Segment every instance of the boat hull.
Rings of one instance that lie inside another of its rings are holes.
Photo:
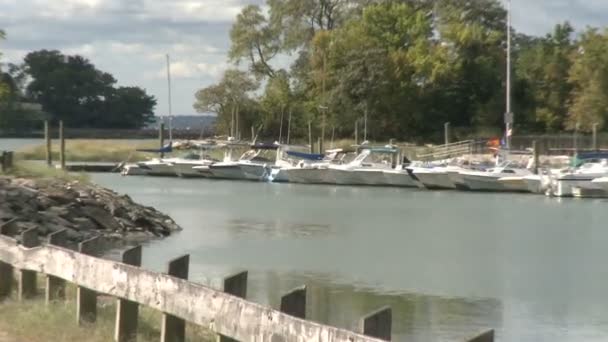
[[[258,164],[240,164],[239,166],[245,178],[245,179],[255,181],[264,181],[269,179],[271,168],[264,165]]]
[[[285,170],[286,177],[290,183],[311,184],[328,184],[328,178],[326,174],[330,171],[328,169],[312,168],[294,168]]]
[[[426,170],[412,170],[417,179],[423,184],[425,188],[433,190],[448,189],[456,189],[456,185],[452,182],[447,172],[441,172]]]
[[[416,182],[410,175],[406,170],[391,170],[387,171],[383,171],[384,178],[385,180],[385,184],[389,186],[406,187],[416,187],[418,186]]]
[[[233,164],[225,165],[227,164],[220,165],[217,164],[209,166],[209,171],[213,178],[224,179],[247,179],[238,164]]]
[[[467,189],[473,191],[496,191],[500,192],[505,191],[510,191],[505,188],[503,184],[498,181],[500,177],[492,175],[463,174],[463,180],[465,184]]]

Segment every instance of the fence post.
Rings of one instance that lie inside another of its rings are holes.
[[[367,315],[361,319],[360,323],[360,327],[361,333],[367,336],[373,337],[381,339],[388,341],[391,341],[392,319],[392,311],[390,307],[384,307]]]
[[[46,156],[46,160],[47,166],[51,166],[52,164],[52,148],[51,141],[50,128],[49,121],[45,119],[44,124],[44,130],[45,142]]]
[[[484,333],[483,333],[472,339],[468,340],[468,342],[494,342],[494,330],[490,330]]]
[[[13,273],[13,268],[11,264],[5,263],[0,261],[0,299],[9,297],[11,292],[14,278]],[[0,234],[5,235],[5,229],[1,229],[6,226],[0,226]]]
[[[289,315],[300,318],[305,319],[306,317],[306,286],[301,286],[290,291],[285,295],[281,299],[281,311]]]
[[[59,123],[59,129],[60,149],[60,166],[62,170],[65,170],[66,166],[65,145],[64,124],[62,120]]]
[[[446,122],[445,124],[444,122],[444,144],[447,145],[448,145],[450,140],[449,138],[450,122]]]
[[[96,321],[97,311],[97,293],[94,291],[78,285],[77,290],[77,322],[79,325],[85,322],[93,323]],[[78,248],[79,252],[86,255],[95,256],[99,254],[99,245],[101,241],[101,237],[95,237],[79,243]]]
[[[35,296],[37,291],[37,276],[35,271],[20,269],[17,276],[18,280],[18,300],[21,301],[27,298]],[[38,233],[37,229],[33,228],[25,231],[21,234],[22,243],[23,247],[28,248],[33,248],[39,246],[40,242],[38,238]]]
[[[136,338],[138,323],[138,303],[123,299],[118,299],[116,312],[115,335],[114,337],[115,341],[120,342],[134,341]],[[122,262],[129,265],[141,267],[142,253],[142,246],[137,246],[122,252]]]
[[[535,139],[532,143],[533,149],[533,154],[534,170],[534,174],[538,174],[539,168],[539,164],[540,160],[539,155],[540,157],[539,145]]]
[[[223,287],[224,292],[235,296],[241,298],[245,299],[247,295],[247,290],[248,272],[244,271],[224,278]],[[221,342],[232,342],[236,340],[226,336],[218,334],[216,341]]]
[[[48,305],[52,301],[60,299],[65,299],[65,292],[66,284],[65,280],[50,275],[46,275],[46,280],[45,303]],[[48,244],[60,247],[66,247],[67,243],[67,231],[68,230],[64,229],[53,233],[48,236]]]
[[[163,312],[161,332],[161,342],[181,342],[185,341],[185,322],[184,320],[169,314]],[[168,270],[167,274],[182,279],[188,279],[189,263],[189,255],[185,255],[170,261],[168,265]]]

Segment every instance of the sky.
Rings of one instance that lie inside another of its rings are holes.
[[[166,66],[166,53],[171,56],[173,114],[179,115],[196,113],[192,107],[195,91],[216,82],[229,64],[226,56],[230,45],[229,34],[230,28],[241,8],[249,4],[263,4],[265,0],[0,0],[0,28],[7,32],[7,40],[0,43],[0,50],[3,54],[2,63],[11,62],[18,63],[28,52],[41,49],[56,49],[68,54],[80,54],[90,59],[99,69],[112,73],[121,86],[140,86],[157,98],[156,115],[168,114],[168,104]],[[533,35],[543,35],[549,32],[556,23],[568,20],[580,31],[588,26],[605,27],[608,17],[608,0],[512,0],[513,25],[517,31]]]

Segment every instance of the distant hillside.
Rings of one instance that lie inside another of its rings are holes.
[[[172,128],[178,130],[190,130],[199,132],[203,130],[206,131],[210,131],[213,127],[216,120],[216,116],[208,115],[174,115],[171,121]],[[161,121],[161,117],[156,117],[156,121],[150,124],[145,128],[152,129],[156,129]],[[169,118],[164,116],[164,123],[168,129],[169,123]]]

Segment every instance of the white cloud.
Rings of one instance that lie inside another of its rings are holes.
[[[214,81],[218,80],[226,69],[228,68],[228,64],[223,62],[213,63],[199,62],[199,63],[192,61],[176,61],[171,63],[171,75],[172,79],[210,79]],[[160,79],[166,79],[167,75],[167,71],[166,68],[161,68],[151,75],[149,75],[149,78]]]

